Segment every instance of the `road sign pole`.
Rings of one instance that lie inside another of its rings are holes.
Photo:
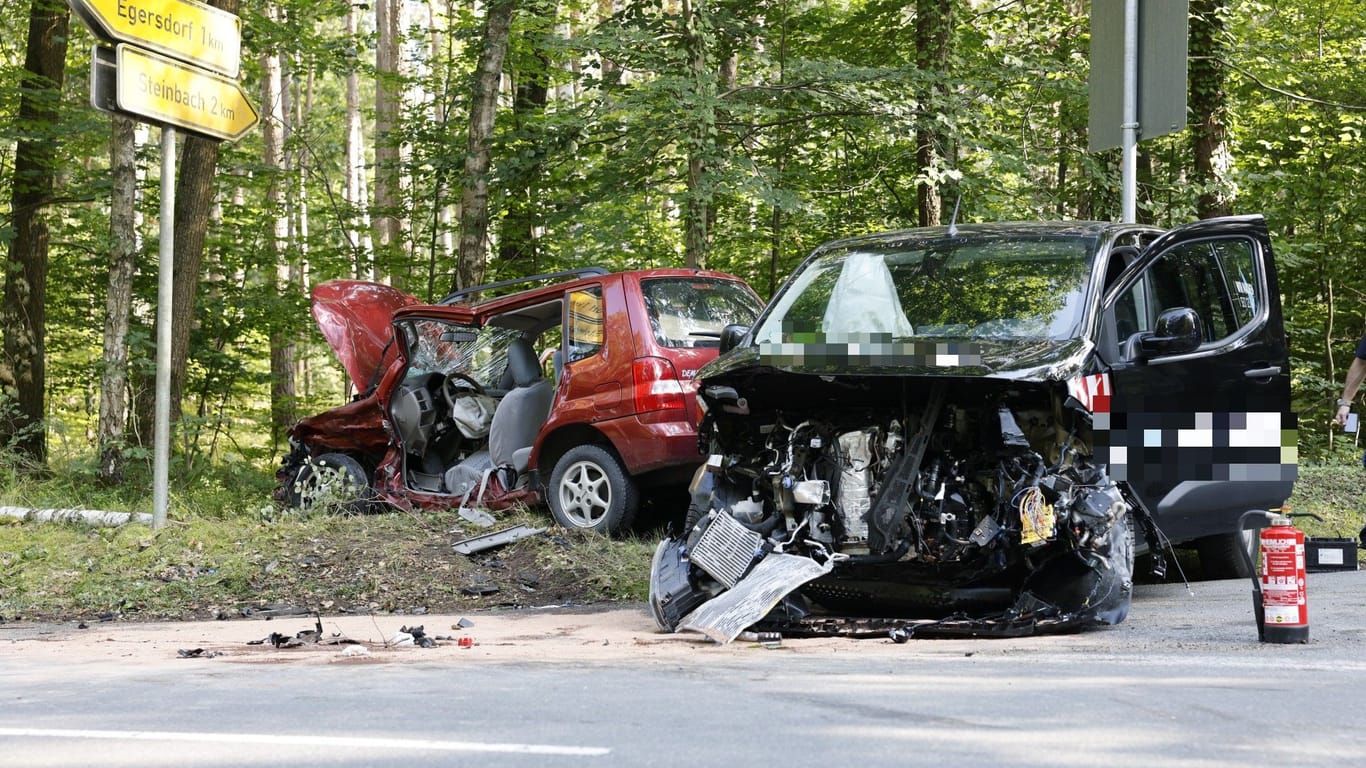
[[[1138,87],[1139,49],[1139,0],[1125,0],[1124,9],[1123,84],[1122,132],[1121,199],[1121,222],[1126,223],[1136,222],[1136,190],[1137,150],[1139,123]]]
[[[116,44],[112,50],[99,43],[92,48],[91,103],[95,108],[161,123],[161,190],[153,461],[153,528],[160,529],[167,523],[169,474],[176,167],[176,128],[219,140],[237,140],[259,120],[236,79],[240,64],[240,18],[198,0],[156,0],[148,4],[111,0],[69,0],[72,9],[102,42]]]
[[[174,220],[175,204],[176,132],[172,127],[163,126],[161,132],[161,189],[158,298],[157,317],[157,351],[154,431],[153,528],[159,529],[165,526],[167,520],[170,428],[170,390],[174,259]]]

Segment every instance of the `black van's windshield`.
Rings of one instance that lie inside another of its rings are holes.
[[[852,343],[895,339],[940,338],[996,340],[1063,340],[1077,337],[1080,329],[1094,241],[1088,237],[1030,237],[959,239],[912,246],[859,247],[828,252],[811,261],[776,302],[755,335],[760,344],[820,342]]]

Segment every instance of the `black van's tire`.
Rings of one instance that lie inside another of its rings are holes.
[[[1202,571],[1206,579],[1220,579],[1249,578],[1251,574],[1241,553],[1240,548],[1249,553],[1253,552],[1252,548],[1256,539],[1255,531],[1236,531],[1228,533],[1211,535],[1195,540],[1196,548],[1200,561]]]
[[[613,534],[627,530],[633,522],[640,503],[640,495],[634,481],[614,454],[605,448],[592,444],[575,446],[562,455],[555,464],[547,494],[552,514],[559,525],[572,529],[591,530],[605,534]]]
[[[324,453],[303,463],[287,491],[288,506],[299,509],[310,509],[319,504],[334,504],[343,512],[358,514],[368,512],[375,495],[364,467],[355,457],[340,453]]]

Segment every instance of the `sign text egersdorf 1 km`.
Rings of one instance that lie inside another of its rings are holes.
[[[109,42],[125,42],[153,50],[175,59],[188,62],[231,77],[237,77],[240,60],[241,21],[236,15],[193,0],[70,0],[71,7],[96,35]]]

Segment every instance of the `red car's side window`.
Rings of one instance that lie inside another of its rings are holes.
[[[572,362],[593,356],[602,348],[604,341],[603,309],[602,292],[601,287],[595,286],[569,293],[569,314],[565,347],[567,362]]]

